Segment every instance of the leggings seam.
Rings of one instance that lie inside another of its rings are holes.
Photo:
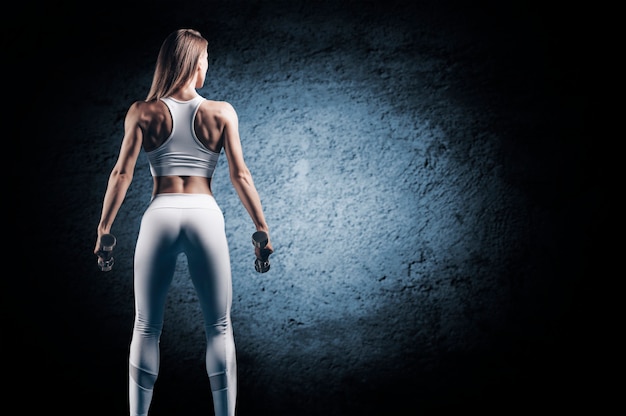
[[[150,375],[154,376],[158,376],[158,373],[154,373],[143,368],[139,366],[134,364],[130,359],[128,363],[138,370]]]

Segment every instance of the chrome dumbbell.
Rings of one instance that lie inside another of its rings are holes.
[[[256,231],[252,236],[252,242],[254,246],[259,248],[260,250],[261,257],[257,257],[255,260],[255,270],[260,273],[266,273],[270,268],[269,255],[271,254],[270,250],[265,249],[265,248],[269,241],[269,238],[267,233],[263,231]]]
[[[114,259],[112,255],[112,251],[116,245],[116,238],[111,234],[103,234],[100,240],[100,248],[97,254],[98,258],[98,265],[102,271],[110,271],[112,268],[114,263]]]

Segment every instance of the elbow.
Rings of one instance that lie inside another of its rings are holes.
[[[251,174],[248,169],[242,169],[244,170],[239,170],[236,172],[231,173],[231,182],[232,182],[234,186],[249,185],[252,183],[252,179]]]
[[[126,172],[116,169],[114,169],[111,173],[110,177],[110,181],[116,185],[129,186],[132,181],[133,177],[133,176],[132,172]]]

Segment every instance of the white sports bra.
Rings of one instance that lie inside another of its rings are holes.
[[[211,178],[215,169],[220,154],[208,149],[200,142],[195,133],[194,122],[199,106],[204,100],[203,96],[198,96],[188,101],[179,101],[169,97],[161,98],[168,108],[172,117],[172,130],[170,135],[163,144],[150,152],[146,152],[148,159],[152,176],[197,176]]]

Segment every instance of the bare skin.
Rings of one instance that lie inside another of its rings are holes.
[[[98,253],[101,236],[109,232],[133,178],[134,169],[141,150],[150,151],[160,146],[168,137],[172,128],[172,120],[166,105],[159,100],[149,102],[139,101],[131,104],[124,122],[124,134],[117,161],[111,172],[105,194],[94,254]],[[237,113],[228,102],[206,100],[200,105],[195,122],[195,131],[198,138],[209,150],[218,153],[223,149],[228,161],[230,179],[241,201],[251,218],[257,231],[270,232],[264,216],[261,202],[250,172],[244,160],[240,138]],[[212,194],[210,178],[191,176],[163,176],[154,178],[153,187],[153,195],[168,193]],[[208,67],[208,53],[199,62],[194,75],[184,86],[170,96],[176,100],[187,101],[197,96],[197,89],[203,87]],[[271,254],[273,250],[270,240],[263,253],[264,257]],[[255,254],[260,257],[261,253],[259,248],[255,248]]]

